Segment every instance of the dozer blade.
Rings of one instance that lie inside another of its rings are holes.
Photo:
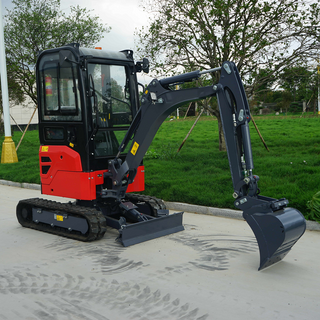
[[[303,234],[306,228],[306,222],[304,216],[297,210],[293,208],[286,208],[270,213],[263,213],[243,214],[243,216],[250,226],[255,235],[258,243],[260,254],[260,264],[259,271],[283,259],[293,246]]]
[[[180,213],[176,213],[144,221],[131,224],[124,225],[120,231],[119,229],[120,235],[119,239],[125,247],[143,242],[149,240],[185,230],[182,224],[182,218],[183,212],[178,212]]]

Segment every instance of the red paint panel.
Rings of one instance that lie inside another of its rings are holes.
[[[88,172],[78,172],[58,171],[51,180],[49,184],[42,184],[42,193],[45,194],[64,197],[77,199],[80,200],[92,200],[96,199],[96,185],[103,184],[103,173],[105,171],[99,171],[87,173]]]
[[[41,181],[44,183],[46,179],[50,176],[54,176],[57,171],[73,171],[82,172],[82,167],[80,155],[75,151],[66,146],[40,146],[39,154],[40,166],[40,171]],[[43,170],[43,166],[47,167],[50,166],[49,170]]]
[[[66,146],[41,146],[39,151],[40,169],[40,175],[42,187],[42,193],[45,194],[83,200],[91,200],[96,198],[95,178],[94,178],[92,173],[82,172],[82,167],[80,155],[77,152]]]
[[[46,184],[42,184],[42,193],[45,194],[64,197],[84,200],[91,199],[91,186],[88,173],[79,172],[57,171],[55,175],[50,178],[46,180]]]
[[[66,146],[41,146],[39,151],[40,167],[40,175],[42,187],[42,194],[64,197],[82,200],[92,200],[96,199],[96,186],[104,183],[103,173],[108,170],[101,170],[94,172],[82,172],[82,167],[80,155],[72,149]],[[129,185],[127,192],[136,192],[144,190],[144,166],[138,166],[137,174],[132,184]]]
[[[137,170],[137,173],[135,177],[133,182],[130,184],[129,185],[127,189],[127,192],[135,192],[144,191],[145,187],[144,180],[145,182],[145,174],[144,176],[145,169],[144,171],[144,166],[139,166]]]

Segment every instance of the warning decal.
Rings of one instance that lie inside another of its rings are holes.
[[[136,142],[135,141],[131,150],[131,152],[134,156],[135,155],[139,147],[139,144]]]
[[[64,219],[64,217],[62,215],[54,214],[54,219],[58,221],[63,221]]]

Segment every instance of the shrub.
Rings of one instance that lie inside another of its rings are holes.
[[[262,110],[262,114],[267,115],[265,114],[270,114],[271,112],[272,111],[268,108],[263,108]]]
[[[310,211],[310,212],[307,216],[308,219],[320,222],[320,191],[318,191],[312,198],[311,200],[307,202],[307,206]]]
[[[298,112],[302,112],[302,107],[301,103],[295,102],[291,103],[291,104],[288,110],[288,111],[294,113]]]

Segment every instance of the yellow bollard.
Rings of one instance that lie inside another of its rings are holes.
[[[6,136],[2,146],[1,163],[13,163],[18,162],[18,159],[14,143],[11,136]]]

